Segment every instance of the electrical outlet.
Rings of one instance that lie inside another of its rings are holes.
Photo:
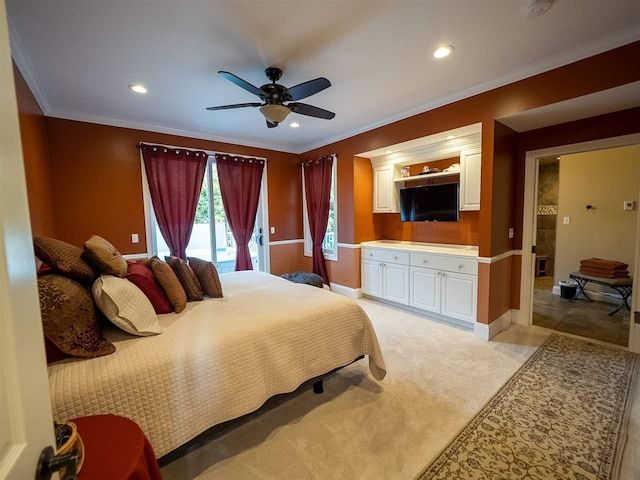
[[[567,225],[570,224],[570,217],[566,216],[564,217],[563,218],[563,224]]]
[[[139,234],[135,233],[133,234],[131,234],[131,239],[132,243],[139,243]]]
[[[276,233],[276,229],[273,225],[271,228],[270,226],[270,232],[271,234],[275,234]]]
[[[623,208],[623,210],[628,211],[634,210],[634,201],[624,201]]]

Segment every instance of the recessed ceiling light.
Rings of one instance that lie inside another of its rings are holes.
[[[147,92],[147,90],[143,85],[139,84],[135,84],[133,85],[129,85],[129,89],[136,93],[142,94],[146,94]]]
[[[438,59],[446,57],[454,50],[454,47],[449,45],[442,45],[436,49],[433,55],[434,57]]]
[[[290,127],[293,128],[299,128],[300,126],[301,125],[297,122],[292,122],[291,124],[290,122]]]
[[[390,154],[394,152],[391,150],[387,150],[386,152],[385,150],[385,154]]]
[[[445,138],[448,140],[451,140],[456,138],[456,136],[454,135],[449,135]]]

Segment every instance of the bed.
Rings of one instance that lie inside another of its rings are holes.
[[[256,410],[273,395],[292,391],[307,380],[319,377],[364,355],[368,356],[370,373],[380,381],[386,374],[384,361],[375,332],[367,315],[355,302],[331,292],[304,284],[297,284],[262,272],[246,271],[220,275],[225,297],[189,303],[182,313],[158,315],[164,333],[149,337],[134,337],[114,328],[105,330],[105,336],[117,346],[114,354],[92,359],[69,359],[48,366],[54,418],[60,420],[84,416],[109,413],[125,416],[137,422],[149,439],[157,457],[163,456],[213,426]]]

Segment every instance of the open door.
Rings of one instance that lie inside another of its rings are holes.
[[[53,425],[40,314],[23,162],[5,6],[4,0],[0,0],[0,126],[0,244],[0,479],[35,479],[38,459],[44,448],[54,444]]]

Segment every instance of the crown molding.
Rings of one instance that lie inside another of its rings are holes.
[[[9,30],[9,34],[11,53],[13,59],[44,115],[49,115],[51,108],[50,104],[35,74],[34,69],[21,41],[18,36],[17,31],[8,15],[7,20]]]
[[[160,133],[184,137],[218,142],[249,147],[265,149],[280,152],[297,154],[298,152],[287,148],[259,142],[251,142],[244,139],[211,135],[203,132],[192,131],[172,128],[150,124],[121,120],[98,116],[57,111],[53,111],[46,116],[50,117],[96,124],[139,130],[154,133]]]

